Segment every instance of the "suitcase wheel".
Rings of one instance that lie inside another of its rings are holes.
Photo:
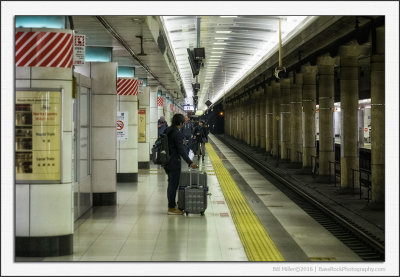
[[[186,216],[188,216],[189,212],[186,212]]]
[[[200,216],[204,216],[204,212],[199,213],[202,215]]]

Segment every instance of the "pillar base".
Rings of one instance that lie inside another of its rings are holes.
[[[150,169],[150,162],[138,162],[138,169]]]
[[[35,237],[15,237],[15,253],[16,257],[53,257],[58,256],[73,255],[73,234],[69,235],[57,236]]]
[[[117,182],[138,182],[138,173],[117,173]]]
[[[107,206],[116,205],[117,201],[116,192],[111,192],[109,193],[93,193],[93,206]]]

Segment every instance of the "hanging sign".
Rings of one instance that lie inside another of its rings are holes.
[[[138,82],[138,93],[143,93],[143,80],[140,79],[136,82]]]
[[[83,65],[85,62],[85,52],[86,40],[86,36],[84,35],[74,34],[74,47],[73,54],[74,52],[73,59],[73,64],[76,65]]]
[[[138,142],[146,142],[146,109],[139,109],[138,112]]]
[[[61,122],[62,92],[55,90],[26,90],[16,91],[15,118],[15,157],[16,183],[22,183],[44,181],[61,181]]]
[[[125,141],[128,140],[128,112],[120,111],[122,112],[117,112],[117,120],[116,124],[117,132],[117,140],[121,141]]]

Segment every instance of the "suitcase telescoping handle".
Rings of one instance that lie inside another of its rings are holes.
[[[189,180],[190,186],[194,185],[192,183],[192,171],[195,169],[189,168]],[[200,174],[197,174],[197,182],[196,186],[199,187],[200,185],[199,186],[200,182],[199,177]],[[199,171],[198,169],[197,171]]]

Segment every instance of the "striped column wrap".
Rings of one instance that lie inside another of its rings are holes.
[[[163,106],[163,98],[159,96],[157,98],[157,106]]]
[[[117,95],[137,95],[138,93],[138,80],[135,78],[118,78],[117,81]]]
[[[73,37],[71,33],[53,32],[16,32],[15,41],[15,61],[17,67],[48,67],[71,68],[73,63]]]

